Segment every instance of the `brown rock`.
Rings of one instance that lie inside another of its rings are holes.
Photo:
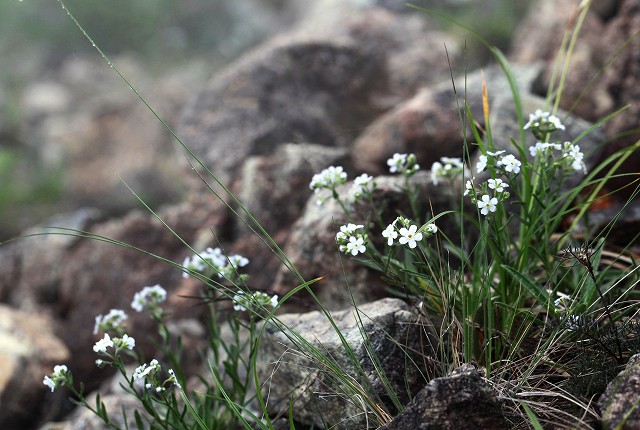
[[[51,373],[55,365],[68,363],[71,354],[64,344],[54,333],[55,324],[49,316],[42,314],[34,314],[12,309],[3,305],[0,309],[0,405],[0,425],[3,429],[20,428],[33,424],[38,417],[35,411],[46,415],[52,413],[52,403],[47,401],[43,395],[49,390],[43,383],[44,376]]]

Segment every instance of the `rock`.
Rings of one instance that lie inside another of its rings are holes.
[[[341,309],[350,305],[352,295],[356,303],[363,303],[378,299],[387,295],[389,286],[382,279],[382,273],[368,269],[349,256],[339,253],[335,240],[339,227],[348,221],[359,224],[369,223],[372,228],[371,243],[379,249],[387,245],[380,233],[385,226],[379,226],[371,219],[373,211],[371,204],[361,201],[353,209],[352,219],[347,220],[339,205],[332,199],[328,200],[320,207],[316,203],[318,195],[312,195],[299,219],[291,227],[291,232],[284,250],[289,259],[300,271],[306,280],[323,278],[311,287],[325,307],[332,309]],[[462,184],[457,191],[451,187],[433,186],[430,175],[426,172],[418,172],[411,179],[411,184],[418,189],[417,207],[423,210],[416,222],[421,224],[431,218],[431,209],[435,214],[451,208],[451,204],[462,191]],[[373,194],[373,206],[382,212],[383,223],[392,223],[399,213],[412,217],[408,199],[404,191],[404,178],[397,176],[376,177],[377,187]],[[278,273],[274,283],[274,290],[282,295],[299,285],[299,281],[286,267],[282,267]],[[450,238],[459,233],[454,222],[440,225]],[[349,200],[350,182],[337,189],[342,199]],[[313,303],[302,291],[299,297],[305,297],[302,303]],[[349,286],[348,293],[346,288],[347,282]]]
[[[511,91],[503,71],[496,65],[484,70],[473,72],[455,79],[456,92],[449,79],[435,86],[422,88],[416,95],[378,118],[357,138],[352,148],[352,155],[356,171],[364,171],[370,174],[380,174],[388,169],[385,161],[395,153],[415,153],[423,168],[429,168],[433,162],[438,161],[442,156],[461,157],[463,152],[463,133],[459,115],[466,115],[457,108],[463,108],[465,99],[464,89],[466,84],[466,100],[476,121],[483,124],[482,101],[482,81],[486,81],[489,94],[490,106],[498,100],[508,100],[512,103]],[[534,65],[513,68],[519,87],[525,91],[529,88],[538,71]],[[467,137],[472,138],[469,130]]]
[[[35,313],[47,308],[58,323],[56,332],[72,353],[67,364],[78,380],[85,381],[88,390],[95,388],[109,374],[95,367],[95,354],[91,348],[97,339],[92,333],[95,316],[113,309],[121,309],[129,314],[129,334],[136,338],[141,349],[148,352],[152,351],[149,334],[156,331],[151,319],[144,313],[135,313],[130,306],[134,293],[148,285],[161,284],[167,289],[173,318],[194,317],[206,309],[195,300],[177,296],[195,296],[201,284],[182,281],[179,270],[144,253],[106,243],[100,240],[82,239],[73,236],[44,235],[24,239],[0,249],[0,282],[3,299],[10,305]],[[86,229],[81,227],[82,223],[72,225],[99,236],[126,243],[180,264],[190,252],[167,228],[152,216],[138,212],[133,212],[124,218],[105,222],[95,222],[88,218]],[[212,206],[203,201],[197,208],[186,203],[158,214],[180,236],[190,241],[202,227],[218,223],[213,221],[220,213],[221,206]]]
[[[313,357],[299,340],[292,339],[276,327],[268,324],[260,344],[258,371],[260,380],[269,381],[264,388],[269,397],[268,407],[275,414],[288,411],[290,398],[294,403],[295,419],[303,424],[340,429],[364,428],[367,421],[371,424],[381,422],[386,414],[393,409],[393,404],[370,357],[374,354],[381,370],[403,405],[424,381],[421,375],[427,375],[434,370],[425,368],[425,357],[433,357],[436,340],[427,327],[419,323],[419,319],[401,300],[389,298],[360,306],[357,318],[354,309],[332,313],[332,318],[353,352],[355,364],[345,351],[343,344],[323,313],[289,314],[279,316],[279,320],[286,326],[294,330],[325,357],[331,357],[331,368]],[[359,400],[354,389],[345,390],[345,386],[335,379],[336,369],[341,369],[356,386],[362,386],[365,391],[379,407],[377,416]],[[412,359],[420,368],[410,365]],[[365,332],[368,340],[362,339]]]
[[[588,121],[595,122],[623,107],[629,105],[627,109],[605,124],[605,136],[608,142],[601,156],[601,161],[615,152],[636,142],[640,137],[637,127],[637,120],[640,115],[640,107],[636,102],[640,94],[640,40],[637,36],[640,26],[640,6],[636,0],[621,0],[617,1],[606,1],[603,9],[596,8],[596,13],[589,12],[575,46],[560,103],[560,107]],[[533,6],[514,42],[511,57],[513,61],[534,61],[545,60],[546,64],[534,87],[534,93],[545,96],[549,87],[553,71],[555,54],[560,45],[567,22],[574,22],[576,3],[569,0],[557,1],[541,0]],[[621,172],[635,172],[640,161],[640,154],[636,152],[622,165]],[[628,183],[628,178],[623,177],[609,182],[612,189],[619,188]],[[630,196],[631,190],[619,193],[620,199],[625,200]]]
[[[267,41],[214,77],[197,99],[186,108],[179,126],[179,131],[197,155],[225,183],[232,183],[242,163],[248,156],[272,154],[277,146],[284,143],[312,143],[335,147],[346,147],[370,120],[399,101],[399,97],[409,94],[425,76],[433,77],[447,69],[444,54],[437,58],[414,42],[429,35],[426,24],[414,17],[396,15],[385,9],[356,7],[350,2],[323,1],[318,3],[296,29]]]
[[[603,429],[626,429],[630,430],[640,428],[640,409],[637,407],[639,399],[638,393],[640,390],[640,354],[636,354],[630,358],[624,370],[615,378],[610,382],[605,391],[599,399],[598,403],[602,416]]]
[[[253,216],[258,219],[264,228],[273,235],[279,238],[284,239],[282,230],[289,230],[290,226],[299,218],[310,195],[309,184],[314,174],[332,165],[348,165],[348,152],[346,148],[339,148],[309,144],[285,144],[278,147],[273,154],[249,157],[244,163],[241,174],[241,187],[238,193],[238,197]],[[243,218],[247,218],[245,214],[241,214]]]
[[[49,315],[28,313],[0,305],[0,405],[0,427],[4,429],[20,429],[34,424],[40,414],[45,416],[54,412],[55,404],[43,397],[48,389],[43,383],[43,376],[51,373],[55,365],[68,362],[70,358],[69,351],[61,340],[54,333],[55,322]]]
[[[501,407],[494,393],[486,384],[474,366],[467,364],[456,369],[448,376],[434,379],[424,388],[420,391],[406,408],[388,424],[382,426],[379,430],[488,430],[492,429],[499,430],[510,428],[501,411]]]
[[[98,57],[72,56],[65,60],[58,68],[26,87],[21,102],[25,118],[18,137],[37,154],[36,162],[44,170],[61,172],[64,189],[58,205],[72,210],[80,206],[99,206],[105,213],[122,213],[138,205],[136,200],[122,183],[123,180],[150,204],[167,203],[178,200],[185,186],[179,176],[181,170],[176,160],[181,157],[171,136],[147,108],[110,68]],[[155,110],[170,125],[174,125],[179,111],[194,89],[204,80],[204,67],[202,63],[195,62],[176,71],[168,71],[162,76],[149,76],[138,62],[129,57],[123,56],[112,59]]]

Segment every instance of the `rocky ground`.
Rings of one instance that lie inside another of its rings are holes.
[[[307,185],[313,174],[330,165],[342,164],[352,177],[364,172],[384,176],[387,159],[396,152],[414,152],[424,168],[443,156],[460,156],[462,137],[450,70],[452,66],[459,97],[464,86],[464,41],[435,28],[433,18],[402,7],[392,1],[367,2],[323,0],[298,15],[295,25],[264,41],[207,81],[206,64],[199,62],[149,83],[139,65],[124,56],[116,61],[185,142],[258,219],[307,279],[324,277],[313,289],[329,308],[337,310],[348,306],[341,292],[346,271],[358,303],[384,299],[371,320],[392,322],[413,318],[405,303],[384,298],[384,286],[378,275],[349,260],[340,261],[335,251],[333,221],[343,216],[336,205],[316,206]],[[146,189],[143,197],[176,233],[198,250],[221,243],[227,250],[247,256],[253,286],[283,294],[297,285],[296,280],[228,208],[213,196],[193,172],[186,156],[157,123],[140,120],[149,113],[120,82],[107,83],[112,70],[91,58],[70,58],[50,77],[32,86],[25,96],[34,113],[24,121],[45,157],[69,159],[69,189],[88,207],[52,219],[46,224],[78,229],[122,241],[178,263],[190,253],[163,224],[145,209],[130,210],[120,199],[132,199],[112,169],[126,166],[128,184]],[[63,394],[49,394],[41,379],[57,363],[66,362],[89,390],[99,388],[111,375],[95,366],[92,329],[95,315],[113,308],[128,308],[133,294],[145,285],[162,284],[170,293],[170,304],[177,327],[197,327],[200,309],[188,297],[199,289],[197,280],[181,278],[181,272],[146,255],[97,241],[47,234],[1,245],[0,251],[0,428],[33,428],[58,419],[66,423],[45,428],[86,429],[101,428],[76,411],[71,416]],[[636,0],[601,1],[587,17],[576,47],[561,108],[573,135],[622,106],[630,107],[582,142],[591,167],[617,149],[639,140],[640,44],[637,37],[613,59],[613,52],[640,31],[640,3]],[[445,378],[433,380],[388,428],[504,428],[496,396],[473,367],[464,366]],[[574,19],[575,0],[537,0],[523,20],[508,55],[516,73],[526,112],[543,106],[555,55],[567,23]],[[487,80],[496,142],[513,134],[511,96],[499,68],[488,64],[480,70],[467,71],[467,100],[476,117],[481,119],[480,79]],[[637,380],[638,362],[634,360],[600,400],[605,428],[615,428],[627,397],[622,393]],[[453,191],[432,185],[427,171],[414,178],[436,213],[445,208]],[[396,178],[380,176],[376,201],[386,201],[390,213],[402,208]],[[617,224],[625,239],[640,231],[640,209],[632,207]],[[148,318],[131,315],[132,335],[148,350],[153,347],[143,341],[151,325]],[[194,349],[204,340],[203,330],[182,331]],[[624,195],[592,218],[606,220],[625,199]],[[451,393],[468,390],[467,402],[451,405]],[[636,153],[622,168],[636,173],[640,158]],[[303,301],[286,311],[312,312]],[[291,389],[283,383],[278,394],[285,403]],[[634,412],[625,429],[640,422],[640,412]],[[468,418],[463,424],[451,419],[453,410]],[[314,418],[301,416],[301,423],[311,425]],[[107,206],[124,207],[114,216]],[[287,375],[283,380],[295,381],[304,376]],[[184,359],[197,363],[197,353]],[[112,394],[114,404],[125,401]]]

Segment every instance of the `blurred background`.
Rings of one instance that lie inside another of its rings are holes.
[[[0,2],[0,178],[0,241],[10,238],[56,214],[70,212],[82,207],[98,207],[104,217],[121,214],[140,204],[123,185],[123,180],[153,206],[179,200],[184,190],[180,168],[174,160],[181,156],[168,134],[87,41],[56,0],[16,0]],[[210,77],[249,48],[294,22],[303,12],[307,2],[296,0],[66,0],[65,4],[98,45],[169,124],[175,124],[183,105],[194,98]],[[523,16],[529,1],[493,0],[476,1],[466,0],[424,0],[414,4],[446,13],[471,26],[499,48],[506,49],[519,18]],[[441,21],[442,28],[467,40],[468,65],[469,69],[488,60],[486,50],[459,28]],[[420,13],[406,8],[404,1],[378,0],[377,2],[412,13]]]

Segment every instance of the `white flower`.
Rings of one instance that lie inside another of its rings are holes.
[[[363,237],[359,237],[351,236],[346,246],[348,252],[355,256],[359,253],[366,253],[366,248],[364,245],[364,241]]]
[[[414,174],[420,167],[416,162],[416,158],[414,154],[405,154],[395,153],[392,158],[387,160],[387,164],[389,168],[390,173],[401,173],[405,175],[410,176]]]
[[[395,153],[392,158],[391,158],[387,160],[387,164],[389,168],[390,173],[396,173],[401,171],[402,167],[406,162],[407,158],[407,154],[405,154]]]
[[[487,156],[485,155],[480,155],[476,164],[476,172],[478,173],[484,170],[486,167],[488,160]]]
[[[118,309],[111,309],[109,313],[104,316],[101,314],[95,317],[95,322],[93,334],[96,335],[101,328],[103,331],[118,330],[123,323],[128,318],[127,314],[123,311]]]
[[[477,202],[478,208],[481,208],[481,214],[486,216],[490,212],[496,212],[496,206],[498,202],[497,198],[492,198],[488,195],[483,195],[480,201]]]
[[[374,181],[373,182],[373,177],[365,173],[364,173],[354,179],[351,189],[351,193],[355,196],[356,199],[360,197],[362,193],[366,191],[370,192],[374,189],[376,185]]]
[[[529,151],[532,157],[533,156],[534,157],[542,154],[546,152],[550,149],[558,150],[562,149],[560,144],[543,142],[538,142],[534,145],[529,147]]]
[[[438,184],[441,173],[444,167],[441,163],[436,161],[437,162],[434,162],[431,168],[431,178],[434,185]]]
[[[398,238],[398,233],[395,228],[395,222],[389,225],[383,231],[381,235],[387,239],[388,246],[392,246],[393,244],[394,239]]]
[[[548,112],[544,112],[539,109],[537,109],[534,113],[529,115],[529,121],[524,125],[523,129],[527,129],[531,127],[534,131],[540,128],[544,133],[550,132],[561,129],[564,130],[565,128],[560,121],[556,116],[552,115]]]
[[[253,306],[262,307],[270,306],[275,308],[278,304],[278,295],[270,296],[263,292],[257,291],[249,294],[242,291],[239,289],[232,299],[234,310],[239,311],[245,311]]]
[[[130,350],[132,350],[135,346],[135,339],[131,337],[126,334],[124,334],[120,341],[121,346],[122,346]]]
[[[564,152],[563,156],[567,158],[571,163],[573,169],[577,171],[582,170],[586,175],[586,166],[583,160],[585,155],[581,151],[579,145],[574,145],[569,142],[564,142]]]
[[[43,382],[44,385],[48,386],[51,390],[53,393],[56,387],[56,384],[49,376],[45,376]]]
[[[403,226],[400,230],[400,235],[399,244],[406,244],[412,249],[417,246],[417,241],[422,240],[422,233],[417,232],[417,225],[411,225],[408,229]]]
[[[140,292],[135,293],[134,298],[131,304],[131,307],[138,312],[142,311],[146,308],[151,306],[155,306],[165,301],[167,295],[166,291],[159,285],[155,285],[153,286],[147,286],[143,288]]]
[[[503,192],[505,187],[506,188],[510,186],[502,180],[498,178],[499,179],[491,179],[487,180],[489,188],[493,189],[497,192]]]
[[[93,347],[94,352],[100,352],[105,353],[108,347],[112,347],[115,345],[114,344],[109,335],[109,334],[105,333],[103,338],[101,340],[97,341]]]
[[[438,229],[436,225],[432,223],[431,223],[427,225],[425,229],[428,233],[433,234],[437,233]]]
[[[460,158],[442,157],[440,162],[434,162],[431,169],[431,176],[433,184],[436,185],[438,184],[440,178],[451,178],[455,177],[461,173],[464,169],[464,164]]]
[[[496,157],[506,152],[505,150],[497,150],[499,151],[490,152],[492,151],[487,151],[487,155],[489,155],[495,157]]]
[[[167,382],[173,382],[176,387],[180,389],[181,387],[181,386],[177,380],[177,378],[173,369],[169,369],[168,372],[170,376]]]
[[[133,379],[144,379],[148,376],[153,372],[154,373],[160,370],[159,362],[154,358],[147,366],[146,362],[134,370],[133,375]]]
[[[520,171],[521,162],[517,159],[516,159],[514,155],[510,154],[509,155],[502,157],[498,164],[500,166],[504,166],[504,169],[508,172],[512,172],[516,174]]]
[[[347,175],[342,166],[331,166],[318,173],[313,176],[309,186],[316,194],[323,188],[330,189],[335,189],[338,185],[346,183]]]
[[[68,371],[67,365],[56,365],[52,374],[45,376],[43,380],[43,384],[50,388],[52,393],[58,385],[62,385],[66,382]]]
[[[249,260],[247,258],[240,255],[233,255],[228,257],[228,261],[234,269],[235,268],[244,267],[249,264]]]
[[[465,190],[463,194],[465,196],[470,195],[474,190],[473,182],[474,178],[470,178],[472,179],[466,181],[465,188]]]

